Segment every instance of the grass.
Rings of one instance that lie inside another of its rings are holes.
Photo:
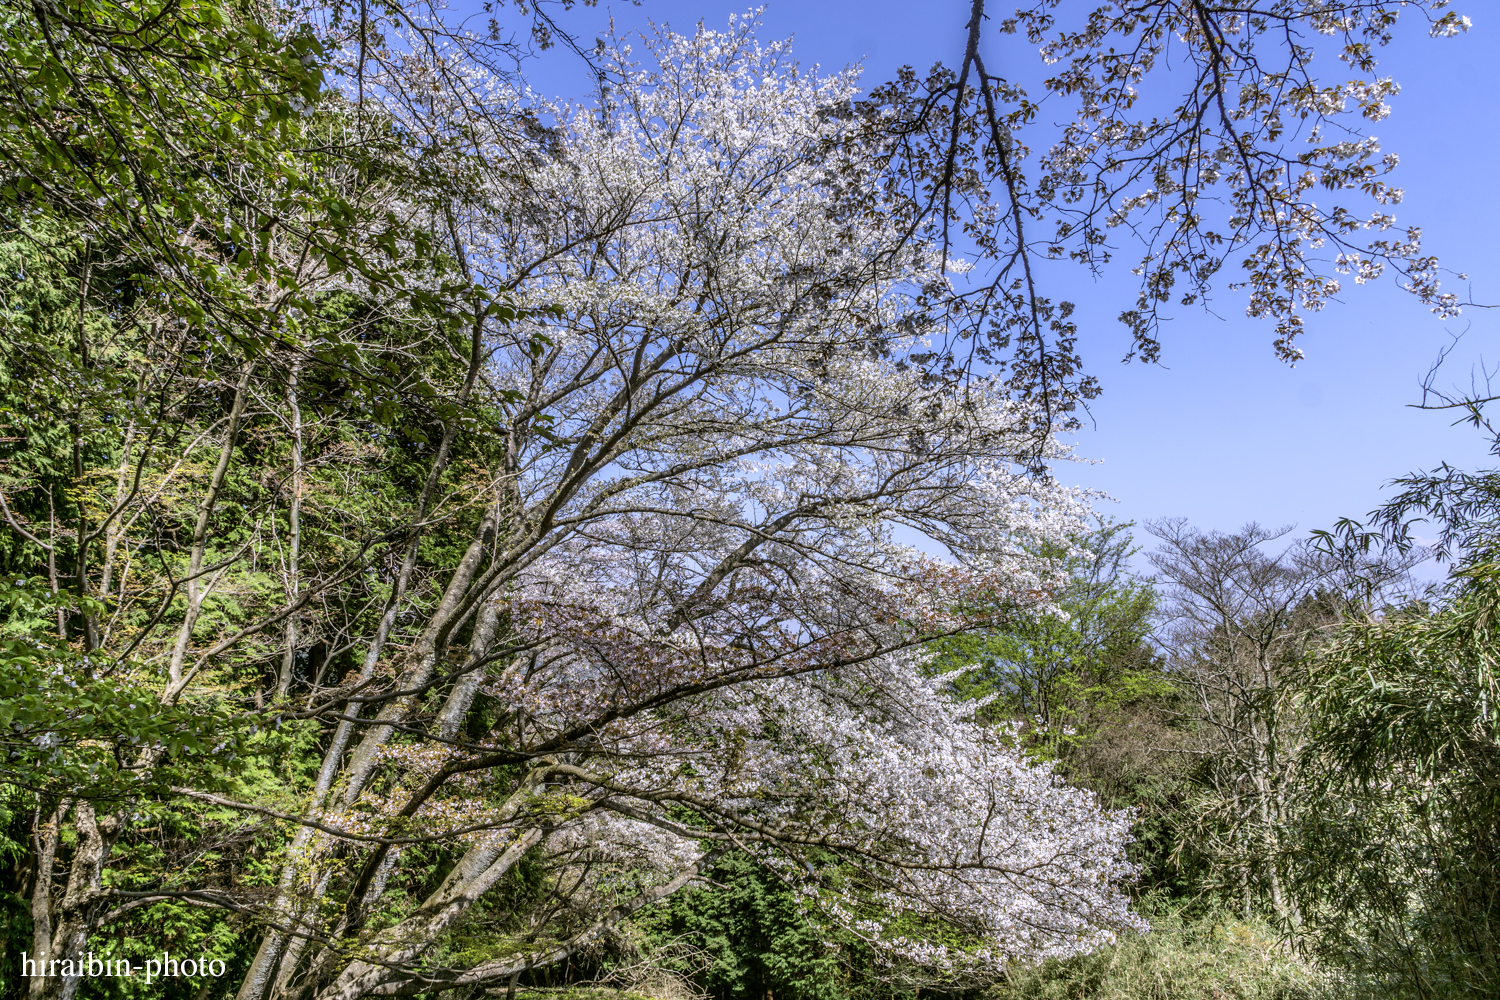
[[[1151,934],[1124,937],[1116,946],[1088,955],[1015,970],[1007,982],[989,990],[990,1000],[1335,1000],[1343,995],[1332,979],[1286,949],[1267,925],[1218,914],[1192,919],[1170,912],[1155,916]]]

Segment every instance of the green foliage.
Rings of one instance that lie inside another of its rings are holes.
[[[7,520],[29,527],[30,539],[9,525],[0,534],[0,571],[32,576],[64,571],[75,563],[77,521],[87,504],[88,483],[79,480],[79,468],[90,469],[111,463],[116,446],[115,426],[131,399],[129,372],[113,343],[114,317],[131,291],[129,269],[103,266],[90,270],[90,292],[101,308],[80,310],[85,247],[76,230],[53,221],[31,224],[29,238],[0,228],[0,494],[6,501]],[[100,343],[86,365],[83,337]],[[51,557],[38,536],[56,534]]]
[[[792,891],[750,856],[737,852],[725,856],[706,876],[714,885],[680,892],[665,900],[643,923],[657,943],[680,942],[701,953],[704,965],[690,959],[675,963],[678,971],[691,972],[702,987],[719,1000],[763,1000],[769,993],[782,1000],[835,1000],[847,994],[841,986],[844,978],[837,959],[825,945],[822,932],[801,909]]]
[[[1077,551],[1048,553],[1068,572],[1069,582],[1055,599],[1059,612],[1021,617],[988,633],[960,636],[934,645],[935,670],[964,670],[953,680],[956,691],[965,698],[992,698],[983,712],[990,720],[1017,724],[1024,747],[1037,759],[1053,761],[1066,779],[1095,791],[1108,807],[1137,809],[1136,842],[1131,846],[1132,859],[1143,865],[1142,885],[1190,896],[1196,887],[1178,861],[1190,773],[1172,747],[1181,739],[1176,707],[1181,692],[1148,643],[1160,600],[1151,582],[1133,577],[1125,567],[1135,551],[1130,525],[1100,520],[1095,530],[1073,541]]]
[[[41,612],[57,606],[56,599],[30,581],[0,579],[0,606],[13,631],[0,641],[0,780],[51,797],[114,799],[165,791],[188,777],[217,786],[244,747],[244,725],[235,721],[224,705],[200,702],[188,708],[160,704],[154,693],[132,682],[104,675],[88,655],[51,641],[13,635],[18,624],[47,618]],[[163,767],[138,768],[142,754],[164,755]]]
[[[1326,550],[1351,562],[1373,548],[1412,551],[1414,524],[1438,532],[1432,555],[1456,563],[1448,586],[1379,616],[1345,623],[1309,666],[1305,697],[1317,725],[1303,757],[1297,835],[1288,860],[1307,945],[1383,997],[1494,997],[1500,989],[1500,677],[1495,656],[1500,636],[1500,567],[1494,562],[1500,537],[1500,471],[1467,472],[1444,465],[1393,481],[1401,491],[1361,522],[1346,519],[1320,538]],[[1490,437],[1492,454],[1500,450],[1500,431],[1483,412],[1493,398],[1452,398],[1433,392],[1432,399]]]
[[[4,984],[20,981],[20,952],[28,949],[33,925],[29,905],[23,891],[26,886],[30,857],[29,816],[30,794],[14,787],[0,786],[0,992],[4,992]]]
[[[278,254],[274,231],[292,222],[312,261],[333,272],[352,271],[376,288],[401,286],[397,233],[418,259],[429,255],[419,233],[403,232],[393,216],[371,231],[369,214],[360,211],[337,182],[349,169],[377,169],[370,152],[393,143],[391,135],[362,136],[358,144],[320,142],[316,127],[329,102],[324,86],[325,53],[312,31],[271,8],[240,0],[67,0],[40,5],[8,5],[0,12],[7,41],[0,80],[0,213],[21,231],[48,217],[88,228],[84,239],[141,264],[142,291],[175,316],[195,324],[212,321],[227,325],[241,342],[269,344],[289,309],[301,306],[299,270]]]
[[[1165,910],[1153,914],[1151,933],[1123,938],[1118,944],[1089,955],[1012,970],[1006,981],[985,994],[989,1000],[1332,1000],[1346,995],[1334,979],[1290,954],[1275,930],[1266,924],[1239,920],[1218,912],[1187,920],[1182,914]]]
[[[340,214],[341,207],[318,197],[316,181],[279,155],[304,109],[316,101],[322,84],[321,49],[309,32],[280,35],[245,6],[212,0],[124,3],[103,0],[73,1],[5,11],[7,46],[0,88],[7,96],[0,117],[0,200],[24,217],[44,211],[89,224],[98,242],[130,246],[160,265],[158,291],[173,294],[175,308],[198,320],[213,301],[235,312],[255,308],[236,281],[225,282],[219,260],[269,279],[275,269],[254,220],[225,218],[228,211],[248,207],[236,172],[277,174],[285,179],[281,196],[255,207],[275,216]],[[193,225],[205,226],[209,253],[193,253],[180,233]],[[194,307],[186,287],[213,295]],[[209,220],[225,219],[217,231]]]
[[[639,991],[623,990],[587,985],[575,985],[555,988],[535,987],[518,989],[515,996],[517,1000],[654,1000],[653,995]]]
[[[1418,997],[1490,997],[1500,986],[1500,696],[1495,654],[1500,637],[1500,574],[1488,563],[1464,571],[1465,586],[1437,609],[1420,606],[1373,621],[1349,623],[1312,669],[1307,692],[1319,726],[1308,752],[1294,869],[1307,932],[1319,953],[1379,985],[1385,994]]]
[[[1072,749],[1088,741],[1103,720],[1126,704],[1169,694],[1174,689],[1156,667],[1145,641],[1157,603],[1153,588],[1124,572],[1125,561],[1134,553],[1128,524],[1101,523],[1097,530],[1076,540],[1078,553],[1048,552],[1069,573],[1069,583],[1055,598],[1059,612],[1023,615],[990,632],[960,636],[934,645],[936,670],[964,669],[953,684],[962,698],[994,698],[987,711],[992,718],[1021,720],[1027,733],[1026,745],[1040,759],[1066,759]]]
[[[768,995],[780,998],[879,998],[962,997],[971,1000],[1279,1000],[1342,1000],[1355,996],[1341,980],[1297,956],[1276,928],[1262,921],[1241,919],[1221,910],[1169,902],[1163,893],[1148,894],[1141,902],[1153,925],[1150,934],[1129,936],[1094,954],[1032,966],[1015,966],[989,988],[959,987],[931,981],[930,974],[863,959],[859,947],[830,948],[797,916],[794,899],[775,880],[743,855],[731,855],[711,875],[714,884],[671,898],[645,924],[656,946],[671,943],[703,950],[694,980],[711,995],[736,1000],[763,1000]],[[694,973],[691,958],[671,965],[677,972]]]
[[[378,114],[356,114],[325,81],[322,46],[281,7],[228,0],[127,4],[103,0],[0,7],[0,444],[0,785],[22,854],[0,880],[0,933],[23,942],[31,927],[24,898],[37,885],[29,825],[71,799],[90,797],[113,822],[105,888],[126,893],[212,891],[256,905],[284,859],[285,829],[254,814],[217,808],[172,792],[183,785],[294,813],[303,810],[330,726],[284,719],[285,703],[271,699],[286,653],[294,692],[335,685],[356,665],[385,606],[440,439],[451,438],[407,591],[407,613],[421,613],[471,537],[481,511],[471,501],[504,445],[486,432],[499,391],[478,404],[457,392],[485,350],[474,334],[480,317],[503,321],[514,312],[450,274],[453,266],[419,223],[388,211],[396,195],[409,213],[453,198],[451,184],[407,184],[416,156]],[[121,957],[189,942],[228,962],[228,983],[249,964],[256,931],[244,914],[182,897],[130,903],[117,898],[97,948]],[[283,622],[276,617],[288,601],[290,406],[302,406],[298,583],[318,599]],[[84,996],[196,995],[196,983],[86,985]],[[52,873],[58,905],[79,840],[66,829]],[[235,433],[227,433],[237,383],[255,395]],[[0,960],[0,993],[13,993],[15,947]],[[207,650],[239,633],[227,655]]]
[[[134,968],[142,968],[148,959],[160,960],[164,951],[175,959],[226,963],[224,976],[201,975],[196,977],[158,978],[148,985],[142,972],[132,976],[84,978],[78,996],[84,1000],[191,1000],[204,996],[217,996],[230,989],[235,972],[244,970],[255,941],[242,935],[240,926],[222,912],[175,901],[155,903],[113,923],[90,942],[99,959],[130,959]]]

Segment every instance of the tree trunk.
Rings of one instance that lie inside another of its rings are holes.
[[[294,362],[290,370],[287,393],[291,427],[291,494],[288,512],[288,550],[285,589],[288,606],[296,602],[300,588],[300,513],[302,500],[304,471],[303,454],[303,429],[298,396],[298,363]],[[276,695],[277,700],[286,699],[290,687],[298,643],[297,616],[291,613],[285,620],[283,658],[279,674]]]
[[[245,409],[253,366],[247,362],[237,385],[222,448],[206,494],[200,505],[193,536],[187,579],[187,609],[169,664],[169,684],[162,697],[162,702],[170,702],[186,684],[182,673],[193,630],[209,587],[200,585],[199,578],[207,545],[208,525],[223,486],[232,459]]]
[[[48,954],[49,968],[52,960],[72,962],[71,973],[33,977],[30,986],[30,996],[35,1000],[74,1000],[84,975],[84,959],[90,932],[107,896],[102,887],[102,872],[110,848],[122,825],[117,817],[97,818],[92,802],[81,800],[74,805],[76,843],[66,892],[56,912],[57,918]]]

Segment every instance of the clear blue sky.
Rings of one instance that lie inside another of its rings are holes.
[[[1244,301],[1222,290],[1214,304],[1218,316],[1183,308],[1166,332],[1161,366],[1118,363],[1128,341],[1114,317],[1133,297],[1126,282],[1093,283],[1081,274],[1065,294],[1080,303],[1084,359],[1102,379],[1105,393],[1092,407],[1096,425],[1077,435],[1078,452],[1100,464],[1059,469],[1060,479],[1104,490],[1120,502],[1100,507],[1122,520],[1181,516],[1204,528],[1232,529],[1249,520],[1310,530],[1377,505],[1389,478],[1445,460],[1469,468],[1486,462],[1486,444],[1471,430],[1450,427],[1451,417],[1408,407],[1420,398],[1419,382],[1452,333],[1465,333],[1440,375],[1443,386],[1466,381],[1481,356],[1500,363],[1500,309],[1467,311],[1457,320],[1441,321],[1390,283],[1344,289],[1343,302],[1308,320],[1304,360],[1292,369],[1274,358],[1270,326],[1243,318]],[[1396,217],[1423,226],[1425,248],[1471,280],[1447,287],[1479,302],[1500,303],[1500,205],[1494,177],[1500,145],[1500,103],[1493,94],[1500,79],[1500,10],[1471,2],[1458,6],[1476,22],[1466,37],[1430,40],[1416,17],[1405,18],[1381,59],[1382,71],[1402,83],[1391,117],[1369,128],[1402,159],[1393,182],[1407,191]],[[940,58],[952,65],[960,54],[969,4],[953,0],[919,3],[782,0],[765,7],[762,38],[793,37],[796,57],[830,70],[862,61],[867,85],[882,82],[902,63],[924,69]],[[613,15],[619,28],[662,21],[685,33],[700,20],[719,28],[744,6],[718,0],[647,0],[550,11],[588,47]],[[539,92],[584,99],[592,88],[587,68],[560,47],[526,63],[527,77]],[[989,64],[1028,56],[1009,48],[991,28]],[[1325,71],[1336,76],[1341,66],[1329,57]]]

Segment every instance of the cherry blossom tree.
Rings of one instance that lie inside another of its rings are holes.
[[[1030,440],[1031,415],[987,379],[956,388],[905,360],[938,330],[920,295],[944,279],[932,244],[908,240],[891,214],[851,212],[845,193],[874,181],[841,139],[854,78],[808,76],[739,21],[728,32],[646,38],[647,68],[617,48],[619,86],[605,110],[541,106],[535,145],[492,144],[482,199],[447,220],[471,275],[510,296],[534,317],[485,332],[495,348],[485,377],[503,412],[504,461],[488,488],[486,521],[418,651],[402,658],[397,688],[312,813],[319,826],[284,882],[283,910],[240,997],[278,991],[341,998],[496,982],[574,953],[633,912],[683,885],[731,845],[759,852],[823,911],[894,952],[939,963],[1000,963],[1089,948],[1133,922],[1118,891],[1127,821],[1019,759],[1002,739],[952,707],[911,650],[928,638],[990,623],[1041,599],[1054,582],[1023,542],[1061,538],[1079,512],[1077,495],[1014,469]],[[530,853],[545,859],[556,915],[513,914],[498,956],[466,969],[435,966],[425,958]],[[467,838],[454,872],[415,910],[391,924],[382,897],[412,823],[426,836]],[[965,927],[976,946],[961,956],[886,929],[900,912]],[[474,633],[457,669],[440,665],[446,632],[472,612]],[[471,739],[455,739],[481,697],[499,707],[494,724]],[[306,903],[336,885],[347,900],[336,920],[319,923]],[[898,525],[943,545],[954,557],[941,563],[895,537]],[[376,846],[341,854],[328,846],[352,835]]]
[[[1005,731],[979,725],[926,667],[924,644],[1046,604],[1061,579],[1036,553],[1077,531],[1086,497],[1027,471],[1045,415],[992,378],[936,375],[917,360],[950,321],[929,303],[950,286],[940,238],[871,197],[879,167],[857,141],[854,75],[815,76],[737,20],[728,32],[662,33],[614,48],[616,85],[601,108],[519,103],[510,88],[445,48],[348,38],[359,71],[347,103],[329,97],[332,129],[383,129],[385,152],[433,182],[409,198],[392,181],[352,187],[386,219],[372,243],[432,261],[383,300],[366,273],[321,266],[269,346],[217,339],[187,380],[157,361],[192,343],[190,327],[136,323],[113,360],[140,376],[130,409],[141,447],[117,449],[98,498],[116,528],[93,589],[98,641],[57,668],[90,685],[105,676],[225,729],[210,753],[165,736],[93,758],[112,784],[48,784],[38,813],[37,956],[67,964],[30,982],[36,998],[75,996],[91,940],[170,902],[238,914],[263,929],[239,998],[399,995],[502,982],[596,946],[633,914],[690,882],[727,849],[744,849],[793,886],[807,907],[881,951],[960,974],[1089,949],[1138,924],[1121,892],[1129,821],[1018,756]],[[125,861],[145,816],[194,833],[180,869],[141,871]],[[277,883],[267,891],[194,867],[250,828]],[[296,745],[316,767],[274,765],[270,747]],[[67,872],[53,871],[68,822],[78,844]],[[456,315],[411,306],[453,299]],[[1042,457],[1067,457],[1049,435]],[[66,748],[90,754],[97,733]]]

